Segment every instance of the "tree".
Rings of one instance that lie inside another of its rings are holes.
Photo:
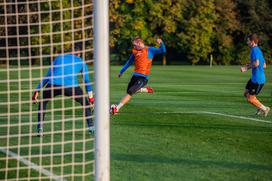
[[[272,2],[269,0],[249,0],[245,1],[239,0],[238,3],[238,11],[240,15],[240,21],[242,26],[240,30],[242,35],[244,35],[244,37],[249,34],[253,33],[257,33],[261,37],[262,41],[260,45],[263,51],[267,62],[272,62],[272,57],[271,53],[272,45],[271,41],[272,33],[272,10],[271,12],[272,6]]]
[[[213,28],[215,27],[214,23],[216,18],[214,0],[198,0],[196,1],[192,1],[189,7],[189,12],[190,12],[186,18],[188,20],[185,25],[184,37],[185,37],[187,49],[187,56],[192,64],[201,64],[205,63],[209,55],[212,51],[212,46]]]
[[[240,30],[240,26],[239,17],[237,13],[236,4],[233,0],[225,0],[223,1],[219,0],[215,0],[216,19],[215,24],[214,32],[213,45],[213,50],[212,54],[214,55],[215,60],[214,62],[218,64],[226,64],[235,63],[235,55],[234,51],[235,49],[235,45],[233,40],[235,32]]]

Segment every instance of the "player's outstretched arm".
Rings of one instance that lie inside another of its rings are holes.
[[[157,39],[156,43],[157,42],[158,45],[159,43],[160,47],[158,48],[153,47],[149,47],[149,50],[152,55],[153,56],[157,54],[167,53],[166,52],[166,48],[164,43],[161,39]]]
[[[135,55],[131,54],[128,60],[124,66],[122,68],[118,74],[119,79],[122,75],[133,62],[134,60],[134,56]]]

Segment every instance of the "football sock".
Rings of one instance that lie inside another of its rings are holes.
[[[257,96],[249,95],[247,98],[249,103],[250,103],[256,107],[262,109],[261,106],[263,106],[256,97]]]
[[[141,88],[139,92],[143,93],[147,93],[148,92],[147,88]]]
[[[120,110],[121,108],[121,106],[122,108],[124,104],[120,102],[117,106],[117,109]]]
[[[264,105],[261,104],[260,109],[264,111],[267,109]]]

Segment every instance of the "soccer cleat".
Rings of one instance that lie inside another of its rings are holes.
[[[255,114],[255,115],[259,115],[264,114],[264,111],[260,109],[257,109],[256,113]]]
[[[112,115],[116,115],[118,112],[118,108],[116,104],[112,104],[111,107],[110,112]]]
[[[270,110],[269,106],[268,108],[267,106],[266,109],[264,112],[264,113],[265,118],[268,114]]]
[[[89,127],[88,128],[88,132],[91,134],[95,134],[95,127],[93,126]]]
[[[37,131],[38,134],[36,135],[39,137],[43,137],[43,128],[38,128]]]
[[[146,88],[148,92],[149,93],[153,94],[153,89],[150,87],[146,87]]]

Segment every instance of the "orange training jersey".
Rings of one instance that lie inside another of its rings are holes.
[[[150,73],[150,69],[152,65],[152,59],[148,59],[148,47],[143,48],[145,49],[139,50],[133,49],[132,52],[133,56],[134,54],[135,60],[135,67],[134,72],[146,75],[149,75]]]

